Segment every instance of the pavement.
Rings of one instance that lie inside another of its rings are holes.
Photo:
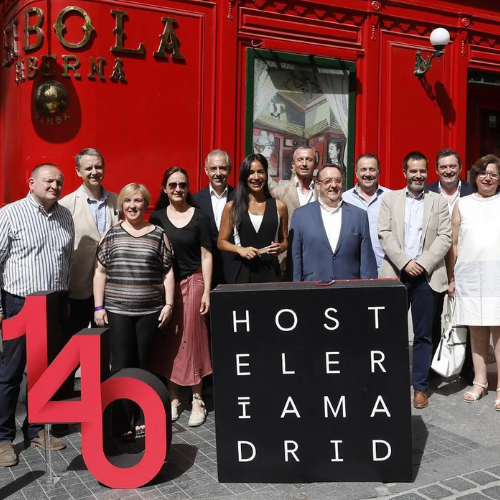
[[[183,412],[174,427],[173,443],[167,462],[153,483],[135,490],[113,490],[98,483],[86,469],[80,453],[81,437],[78,425],[72,426],[72,432],[64,439],[67,449],[51,454],[53,474],[48,471],[46,454],[35,448],[23,449],[21,432],[16,436],[15,447],[20,453],[20,463],[16,467],[0,469],[0,500],[36,500],[49,498],[54,500],[113,499],[122,498],[130,500],[163,499],[175,500],[201,498],[205,499],[232,498],[245,500],[268,499],[312,500],[321,499],[364,500],[373,498],[407,500],[432,499],[461,499],[465,500],[500,499],[500,413],[493,408],[496,392],[491,392],[476,404],[466,404],[461,399],[466,385],[461,379],[435,381],[430,392],[430,403],[428,409],[412,411],[413,437],[414,481],[410,483],[339,483],[285,484],[220,484],[217,479],[215,432],[215,411],[210,411],[206,424],[196,428],[188,428],[189,411]],[[16,417],[20,426],[25,414],[25,406],[19,405]],[[496,388],[496,377],[493,371],[490,375],[490,386]],[[208,409],[212,408],[211,397],[206,397]]]
[[[72,432],[64,439],[67,449],[51,454],[52,474],[47,466],[48,457],[36,447],[24,450],[20,430],[14,443],[20,457],[20,465],[10,468],[0,468],[0,500],[37,500],[41,499],[66,500],[96,499],[101,500],[122,498],[127,500],[154,499],[182,500],[186,499],[299,500],[337,499],[342,500],[393,499],[403,500],[438,499],[460,499],[465,500],[500,499],[500,413],[494,410],[496,374],[492,363],[489,374],[489,383],[494,390],[476,404],[465,404],[461,398],[467,385],[459,379],[432,381],[429,408],[412,411],[413,437],[414,482],[405,483],[374,483],[350,482],[299,484],[222,484],[218,482],[215,435],[215,414],[211,396],[205,397],[209,413],[207,423],[197,428],[188,428],[189,411],[184,411],[174,426],[173,443],[166,463],[153,483],[137,489],[125,490],[113,490],[98,483],[87,470],[81,456],[81,436],[77,425],[72,425]],[[19,404],[16,417],[19,427],[25,415],[25,407]]]

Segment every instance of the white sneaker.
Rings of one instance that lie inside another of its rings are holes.
[[[193,397],[193,403],[196,401],[201,407],[201,411],[191,411],[191,413],[188,424],[190,427],[194,427],[202,425],[206,420],[207,411],[206,410],[205,405],[202,399],[198,397]]]
[[[182,405],[180,402],[176,405],[171,404],[171,414],[172,422],[174,422],[178,420],[179,416],[182,411]]]

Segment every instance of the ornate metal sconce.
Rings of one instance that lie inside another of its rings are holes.
[[[420,78],[430,69],[432,60],[437,57],[439,61],[444,52],[445,46],[450,42],[450,34],[445,28],[438,28],[433,30],[430,36],[430,41],[435,49],[434,53],[425,59],[421,57],[422,50],[418,50],[416,53],[415,68],[414,75]]]

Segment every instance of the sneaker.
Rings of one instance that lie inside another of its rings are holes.
[[[58,451],[66,448],[66,445],[59,439],[51,435],[48,440],[44,429],[42,429],[35,438],[24,442],[30,447],[39,447],[46,451]]]
[[[172,422],[174,422],[178,420],[179,416],[183,409],[182,406],[182,404],[180,402],[176,405],[171,404],[171,414]]]
[[[196,401],[199,405],[201,407],[201,411],[192,411],[189,419],[188,424],[190,427],[194,427],[202,425],[205,422],[207,413],[203,400],[199,397],[193,397],[193,403]]]
[[[12,441],[7,440],[0,442],[0,466],[7,467],[14,466],[18,464],[18,458],[13,448]]]

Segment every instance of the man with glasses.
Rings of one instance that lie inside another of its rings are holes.
[[[451,246],[451,224],[447,203],[442,197],[435,193],[423,191],[428,175],[428,159],[421,153],[416,151],[408,154],[403,161],[403,171],[407,184],[406,188],[388,193],[383,198],[378,221],[379,237],[385,256],[379,271],[379,278],[398,278],[407,287],[409,308],[411,304],[414,335],[413,350],[412,383],[414,391],[413,406],[420,409],[428,407],[428,398],[429,374],[432,356],[432,324],[437,294],[448,290],[448,280],[444,258]]]
[[[221,219],[223,210],[227,202],[234,199],[236,192],[234,188],[228,184],[228,177],[231,171],[231,161],[228,152],[218,149],[212,151],[207,155],[205,163],[205,172],[210,182],[208,186],[193,195],[193,202],[197,208],[201,209],[211,220],[212,257],[213,261],[212,284],[212,290],[219,284],[226,284],[225,276],[231,267],[232,255],[222,252],[218,250],[217,243]]]
[[[377,265],[371,242],[367,212],[343,201],[342,196],[345,174],[342,168],[335,164],[324,164],[319,170],[315,187],[318,194],[318,200],[297,209],[293,214],[289,234],[289,247],[287,269],[288,277],[294,281],[330,281],[348,279],[369,279],[377,277]]]
[[[437,153],[435,164],[436,172],[440,180],[429,185],[427,189],[429,191],[441,194],[447,200],[450,216],[457,201],[461,197],[473,194],[472,186],[466,181],[460,178],[460,174],[462,170],[462,164],[461,159],[456,151],[449,149],[442,149]],[[441,337],[441,320],[446,292],[438,294],[434,318],[432,335],[433,345],[433,354],[437,348]],[[465,380],[471,385],[474,378],[474,375],[469,335],[468,334],[465,360],[460,375]]]
[[[359,156],[355,162],[356,168],[356,175],[358,182],[355,187],[347,191],[343,195],[343,200],[368,212],[371,240],[377,263],[379,269],[383,260],[384,254],[378,238],[378,219],[383,195],[391,190],[380,185],[378,181],[380,174],[380,162],[376,155],[370,153],[366,153]]]

